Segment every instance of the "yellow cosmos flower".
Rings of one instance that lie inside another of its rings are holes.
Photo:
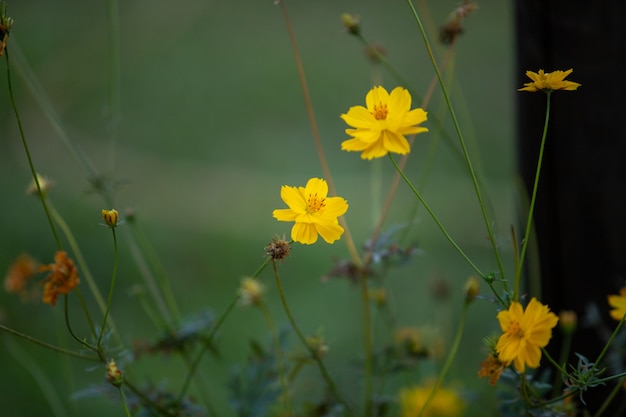
[[[417,417],[421,415],[424,417],[452,417],[461,416],[465,405],[459,396],[454,390],[441,388],[437,392],[422,415],[420,414],[429,396],[432,389],[432,383],[431,385],[406,388],[401,391],[399,400],[401,411],[400,416],[405,417]]]
[[[344,214],[348,208],[347,201],[340,197],[327,197],[328,191],[328,186],[325,180],[317,178],[310,178],[305,187],[281,186],[281,199],[290,207],[286,209],[278,209],[273,211],[273,217],[280,221],[296,221],[290,233],[292,240],[305,244],[312,244],[316,242],[319,234],[327,243],[332,243],[340,238],[344,230],[338,223],[338,217]]]
[[[556,71],[549,73],[544,73],[543,68],[537,73],[530,71],[526,71],[526,75],[533,81],[529,83],[525,83],[523,88],[518,89],[518,91],[525,91],[532,92],[543,91],[547,92],[559,90],[573,91],[582,85],[581,84],[574,82],[564,80],[569,74],[573,72],[573,68],[566,71]]]
[[[623,318],[626,313],[626,286],[620,290],[619,295],[608,295],[608,301],[609,305],[614,308],[609,312],[612,318],[619,321]]]
[[[500,337],[495,349],[501,362],[513,362],[518,372],[523,372],[526,366],[533,368],[538,367],[541,359],[541,349],[547,345],[552,336],[552,328],[556,326],[559,318],[547,308],[533,297],[524,311],[519,302],[512,302],[508,310],[500,311],[497,316],[503,333]]]
[[[361,158],[370,159],[382,157],[391,152],[404,155],[410,153],[410,146],[404,135],[423,133],[429,130],[418,125],[427,120],[427,113],[421,108],[410,110],[411,104],[411,97],[408,91],[401,87],[397,87],[389,94],[382,86],[371,88],[366,97],[367,108],[362,106],[355,106],[350,108],[347,114],[342,114],[341,118],[354,129],[344,131],[353,138],[342,142],[342,150],[362,152]]]

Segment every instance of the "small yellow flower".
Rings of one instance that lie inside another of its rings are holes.
[[[536,298],[532,298],[525,311],[519,302],[512,302],[508,310],[500,311],[497,316],[503,333],[498,341],[495,349],[501,362],[513,362],[518,372],[524,372],[526,366],[533,368],[539,367],[541,356],[541,349],[547,345],[552,336],[552,330],[556,325],[559,319],[548,307],[540,303]]]
[[[55,264],[43,265],[38,268],[38,272],[50,271],[49,275],[41,282],[44,286],[44,292],[42,302],[55,306],[59,294],[68,294],[72,289],[78,285],[80,281],[77,270],[73,262],[64,251],[57,251],[55,255]]]
[[[613,308],[610,312],[612,318],[619,321],[623,318],[626,313],[626,287],[619,290],[619,295],[608,295],[608,301],[609,305]]]
[[[559,325],[563,332],[568,333],[573,333],[577,326],[577,315],[575,311],[571,310],[564,310],[559,313]]]
[[[54,181],[48,178],[37,173],[36,175],[37,177],[37,182],[33,178],[29,186],[26,191],[27,194],[40,195],[37,187],[37,183],[38,182],[42,193],[45,197],[47,193],[54,185]]]
[[[444,388],[440,388],[435,395],[424,412],[422,410],[432,390],[432,384],[401,389],[399,401],[401,410],[400,417],[454,417],[461,416],[465,407],[464,403],[456,391]]]
[[[249,277],[246,277],[242,279],[238,292],[240,297],[239,301],[240,305],[244,306],[255,305],[260,304],[265,288],[261,282],[257,279]]]
[[[113,209],[110,210],[102,209],[102,216],[105,222],[108,227],[113,228],[117,226],[119,218],[119,214],[117,210]]]
[[[477,277],[471,276],[466,282],[464,287],[465,299],[467,303],[471,302],[478,296],[480,289],[480,282]]]
[[[518,89],[518,91],[522,91],[535,92],[540,91],[549,92],[559,90],[573,91],[582,85],[581,84],[574,82],[564,80],[569,74],[573,72],[573,68],[566,71],[556,71],[549,73],[544,73],[544,69],[540,69],[538,73],[530,71],[526,71],[526,74],[533,82],[525,83],[523,88]]]
[[[371,159],[385,156],[390,152],[404,155],[410,153],[410,145],[404,135],[416,134],[428,131],[428,129],[417,125],[427,120],[427,113],[421,108],[410,110],[411,104],[411,95],[407,90],[401,87],[397,87],[389,94],[381,85],[371,89],[366,96],[366,102],[367,108],[362,106],[355,106],[350,108],[347,114],[342,114],[341,117],[347,124],[354,128],[344,131],[353,138],[342,142],[342,150],[362,152],[361,159]]]
[[[277,209],[273,211],[273,217],[280,221],[294,221],[295,223],[291,231],[291,240],[306,244],[312,244],[316,242],[319,234],[327,243],[332,243],[340,238],[344,230],[338,223],[338,217],[344,214],[348,208],[347,201],[340,197],[327,197],[328,191],[328,186],[325,180],[317,178],[310,178],[305,187],[294,187],[285,185],[281,187],[281,199],[290,207],[286,209]]]

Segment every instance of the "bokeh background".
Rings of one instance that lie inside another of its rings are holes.
[[[308,178],[323,175],[314,147],[284,18],[272,1],[127,1],[119,3],[121,78],[121,118],[117,142],[111,143],[108,2],[30,0],[9,2],[8,13],[15,21],[9,42],[14,91],[37,170],[57,183],[49,198],[74,232],[102,292],[107,293],[114,258],[110,232],[101,226],[102,199],[90,191],[86,170],[68,149],[23,77],[29,68],[58,117],[59,126],[101,173],[124,181],[115,194],[115,204],[120,213],[131,207],[167,272],[184,315],[208,309],[218,314],[231,302],[242,276],[252,274],[263,261],[263,249],[273,235],[288,233],[291,225],[274,221],[271,210],[284,206],[279,196],[280,185],[303,185]],[[343,0],[307,2],[296,0],[286,2],[297,37],[324,147],[339,194],[351,204],[346,217],[358,245],[370,235],[393,170],[387,160],[368,162],[339,150],[346,126],[338,116],[363,100],[374,83],[393,89],[397,84],[387,71],[368,62],[361,44],[341,26],[340,13],[355,13],[361,16],[364,37],[384,45],[389,62],[420,92],[425,92],[434,75],[416,24],[405,2]],[[508,271],[512,269],[509,228],[515,221],[517,185],[513,147],[514,99],[511,2],[488,0],[465,23],[466,32],[459,40],[446,77],[465,137],[495,214],[494,223]],[[294,245],[291,257],[280,268],[287,296],[302,328],[311,335],[321,328],[331,347],[326,360],[341,386],[357,399],[361,388],[359,369],[353,366],[363,352],[360,292],[346,280],[320,281],[336,260],[349,256],[343,241],[333,244]],[[76,395],[104,381],[104,370],[47,351],[5,334],[0,336],[0,400],[3,416],[79,415],[122,415],[120,406],[107,398]],[[462,285],[472,272],[422,209],[410,228],[408,242],[421,249],[409,264],[390,270],[387,281],[399,325],[420,327],[443,338],[449,348],[462,309]],[[407,170],[409,177],[424,184],[423,193],[452,235],[484,271],[497,270],[467,170],[441,132],[431,126],[431,132],[417,137]],[[0,85],[0,270],[4,271],[19,254],[27,252],[43,263],[51,262],[56,247],[38,200],[24,193],[31,179],[4,77]],[[232,366],[246,362],[250,340],[270,341],[262,316],[252,309],[236,309],[224,325],[217,344],[222,358],[207,358],[202,369],[220,416],[235,415],[228,405],[227,383]],[[481,339],[496,330],[495,305],[484,299],[473,305],[460,353],[446,383],[459,389],[470,405],[468,415],[494,411],[493,389],[475,375],[485,355]],[[123,237],[120,241],[121,264],[112,312],[125,341],[152,340],[158,332],[128,290],[143,281]],[[18,297],[1,292],[0,315],[4,324],[52,343],[68,343],[61,307],[21,302]],[[184,376],[184,364],[175,356],[143,360],[133,365],[133,378],[176,389]],[[441,24],[458,4],[456,0],[417,2],[434,44]],[[406,225],[415,201],[402,183],[385,227]],[[287,324],[268,270],[260,278],[269,285],[268,302],[276,323]],[[449,137],[455,137],[438,89],[427,110],[441,121]],[[315,370],[305,374],[295,394],[322,395]],[[429,363],[403,379],[399,385],[420,383],[442,363]],[[387,342],[384,326],[375,314],[377,346]],[[77,329],[83,326],[78,308],[71,304]],[[442,60],[446,48],[436,43],[433,52]],[[389,386],[387,394],[396,395],[399,386]]]

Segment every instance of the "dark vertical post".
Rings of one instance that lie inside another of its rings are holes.
[[[518,87],[528,81],[524,74],[526,70],[544,71],[575,69],[568,79],[583,84],[576,92],[553,92],[551,117],[542,176],[540,181],[535,223],[541,274],[541,300],[557,313],[562,310],[575,310],[579,315],[579,328],[572,347],[593,361],[604,345],[606,335],[601,330],[611,331],[617,323],[608,316],[607,294],[616,293],[626,282],[626,0],[591,1],[575,0],[516,0],[517,59]],[[545,112],[545,98],[543,93],[519,92],[517,96],[518,112],[518,136],[520,169],[528,194],[532,188]],[[610,386],[596,389],[588,395],[590,407],[597,407],[601,396],[606,396]],[[585,327],[590,305],[599,307],[600,321]],[[558,357],[558,337],[549,349]]]

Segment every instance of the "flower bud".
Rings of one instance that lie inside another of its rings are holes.
[[[479,293],[480,287],[480,282],[476,277],[472,276],[466,282],[464,287],[465,299],[466,303],[469,303],[473,301]]]
[[[113,228],[117,226],[119,218],[119,213],[114,209],[109,210],[103,209],[102,210],[102,216],[105,222],[108,227]]]
[[[360,31],[360,18],[358,15],[354,15],[349,13],[343,13],[341,16],[342,23],[349,33],[355,35],[359,35]]]

